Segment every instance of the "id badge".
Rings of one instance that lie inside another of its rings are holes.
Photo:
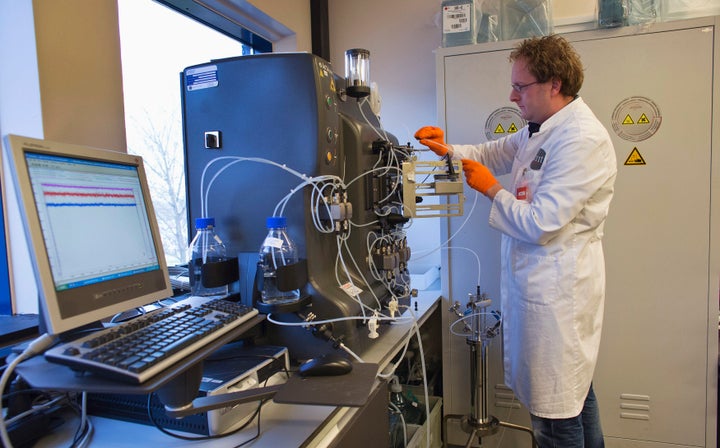
[[[527,201],[528,197],[528,189],[527,185],[521,185],[523,186],[518,186],[516,190],[516,197],[518,200]]]

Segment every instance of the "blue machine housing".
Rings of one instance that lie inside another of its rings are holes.
[[[188,224],[201,216],[203,170],[212,160],[224,157],[262,158],[285,165],[309,177],[336,175],[348,182],[358,177],[347,189],[347,197],[352,206],[352,226],[347,243],[356,263],[343,254],[354,285],[361,289],[360,300],[372,309],[378,309],[378,301],[385,307],[392,296],[383,283],[374,279],[368,265],[368,235],[381,229],[379,224],[363,225],[379,221],[374,209],[394,184],[401,195],[399,175],[394,169],[380,175],[369,173],[381,155],[378,144],[380,123],[367,104],[338,95],[345,81],[334,74],[329,62],[308,53],[269,53],[218,60],[186,68],[181,74]],[[251,304],[258,252],[266,234],[265,219],[272,215],[278,203],[303,181],[278,167],[253,161],[241,161],[230,166],[217,176],[207,194],[207,215],[215,218],[217,231],[225,240],[229,255],[236,254],[240,262],[240,290],[243,302]],[[320,320],[360,316],[362,311],[358,301],[344,293],[337,281],[348,282],[344,270],[336,275],[338,251],[337,233],[318,232],[313,224],[310,186],[306,186],[289,199],[282,214],[287,217],[288,231],[297,246],[299,256],[307,261],[307,283],[300,290],[311,297],[311,305],[297,313],[273,313],[273,319],[296,322],[311,311]],[[331,344],[322,345],[308,328],[269,325],[268,332],[273,344],[288,346],[293,359],[303,359],[331,349]],[[357,351],[369,343],[367,330],[361,320],[347,320],[332,324],[332,335]],[[403,219],[390,223],[383,219],[385,234],[395,234],[395,247],[403,248],[396,258],[403,262],[391,269],[401,282],[410,283],[406,265],[409,253],[402,229]],[[210,179],[232,160],[222,158],[208,168],[203,184],[206,189]],[[408,304],[408,290],[395,292],[404,306]],[[394,136],[388,135],[388,145],[398,145]]]

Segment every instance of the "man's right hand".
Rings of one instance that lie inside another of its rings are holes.
[[[444,133],[441,128],[433,126],[425,126],[416,131],[414,137],[422,144],[426,146],[440,157],[444,156],[449,152],[449,147],[444,140]]]

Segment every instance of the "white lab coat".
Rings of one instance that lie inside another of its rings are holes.
[[[501,279],[505,382],[532,414],[547,418],[570,418],[580,413],[593,376],[600,342],[605,292],[605,269],[601,239],[613,192],[617,169],[614,148],[606,130],[581,98],[577,98],[540,125],[540,130],[529,139],[527,127],[502,139],[479,145],[453,145],[455,159],[470,158],[485,164],[496,175],[511,173],[512,185],[508,185],[495,196],[489,216],[489,226],[502,232]]]

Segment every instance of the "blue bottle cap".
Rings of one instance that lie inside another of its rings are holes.
[[[210,217],[211,218],[196,218],[195,223],[196,230],[197,229],[205,229],[209,227],[214,227],[215,222],[214,218]]]
[[[287,223],[287,221],[286,217],[280,216],[275,216],[271,217],[266,218],[266,228],[270,229],[271,228],[282,228],[286,227]]]

